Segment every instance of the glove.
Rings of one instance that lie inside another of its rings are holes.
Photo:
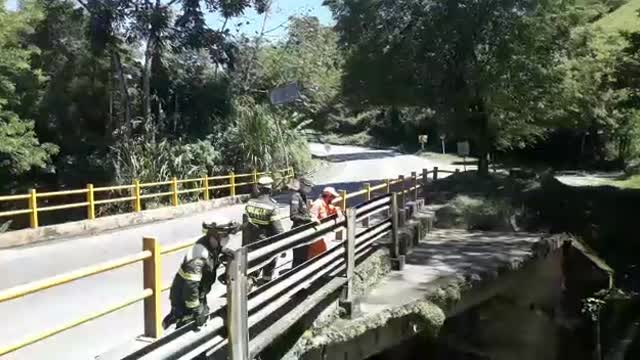
[[[204,304],[202,304],[197,308],[196,309],[194,315],[195,322],[197,327],[202,327],[206,322],[208,317],[209,311],[208,305]]]

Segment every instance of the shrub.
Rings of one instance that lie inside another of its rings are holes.
[[[465,228],[471,230],[498,230],[503,231],[512,230],[509,220],[514,213],[514,210],[510,204],[504,200],[497,199],[475,198],[463,195],[459,195],[446,205],[436,212],[436,226],[444,228]]]
[[[271,109],[269,105],[257,104],[250,98],[242,97],[234,101],[234,109],[230,128],[222,137],[220,146],[221,152],[225,154],[225,160],[239,170],[263,169],[272,170],[285,169],[288,162],[297,172],[303,172],[310,166],[311,158],[307,143],[301,129],[304,125],[293,126],[292,121],[288,119],[279,118],[279,114]]]

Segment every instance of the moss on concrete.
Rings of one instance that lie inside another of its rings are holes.
[[[297,359],[307,352],[333,344],[348,342],[364,334],[368,331],[384,327],[392,320],[408,319],[412,325],[413,331],[430,337],[437,335],[446,318],[444,311],[436,305],[426,300],[420,300],[413,303],[379,312],[367,317],[350,320],[338,319],[322,327],[309,329],[283,359]]]

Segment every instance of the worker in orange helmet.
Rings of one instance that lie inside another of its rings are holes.
[[[325,187],[322,192],[319,198],[313,202],[310,211],[311,216],[316,219],[321,220],[336,214],[340,217],[342,217],[342,211],[339,207],[332,204],[332,203],[339,195],[334,187]],[[336,235],[332,234],[316,241],[309,246],[307,255],[307,259],[310,259],[321,254],[327,250],[327,242],[333,240],[329,237]]]

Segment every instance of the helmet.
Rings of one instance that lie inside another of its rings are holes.
[[[301,185],[310,186],[308,187],[312,187],[314,186],[313,182],[309,179],[305,177],[300,177],[298,180]]]
[[[237,233],[240,229],[241,225],[236,222],[223,217],[216,217],[212,222],[208,223],[203,222],[202,226],[203,232],[207,233],[211,231],[218,233],[233,234]]]
[[[322,192],[323,195],[327,194],[331,195],[335,197],[338,197],[339,195],[335,189],[334,187],[325,187]]]
[[[274,182],[272,178],[268,176],[263,176],[258,179],[258,186],[262,188],[270,188],[273,186],[273,182]]]

